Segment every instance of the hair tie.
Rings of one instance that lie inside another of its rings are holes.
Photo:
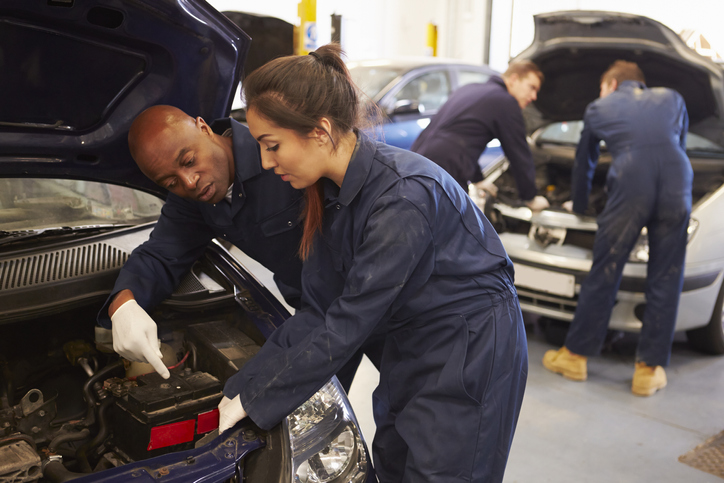
[[[313,51],[310,51],[308,55],[312,56],[319,61],[323,63],[323,59],[322,58],[317,52]]]

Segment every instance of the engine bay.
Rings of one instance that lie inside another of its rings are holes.
[[[146,364],[132,363],[119,358],[107,343],[107,335],[95,327],[98,305],[90,305],[43,317],[0,325],[0,482],[62,481],[176,451],[191,449],[203,437],[218,428],[218,406],[224,382],[257,352],[264,339],[256,327],[231,298],[223,303],[204,310],[179,310],[163,305],[151,314],[158,324],[165,364],[171,368],[171,379],[164,380]]]

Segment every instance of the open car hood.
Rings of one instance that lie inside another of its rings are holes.
[[[0,177],[43,177],[84,179],[125,185],[165,196],[165,191],[148,180],[135,165],[127,146],[127,133],[134,118],[147,107],[159,104],[175,105],[189,114],[210,120],[228,115],[251,39],[228,19],[201,0],[3,0],[0,4],[0,124]]]
[[[674,32],[660,23],[646,17],[623,13],[592,11],[567,11],[535,15],[535,41],[513,60],[530,60],[537,63],[546,77],[536,102],[528,108],[527,119],[533,119],[533,128],[550,122],[582,119],[586,106],[599,96],[600,76],[615,60],[622,59],[636,62],[644,73],[648,87],[663,86],[677,90],[685,99],[690,119],[691,130],[720,145],[724,145],[724,122],[722,113],[724,88],[723,71],[719,65],[695,52]]]

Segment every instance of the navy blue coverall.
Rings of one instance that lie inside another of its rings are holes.
[[[515,178],[521,200],[527,201],[533,199],[537,193],[535,182],[535,168],[531,152],[526,140],[526,132],[522,111],[518,102],[508,91],[503,79],[499,77],[492,77],[484,84],[475,83],[466,85],[454,91],[413,144],[411,150],[424,156],[441,166],[467,191],[467,181],[476,182],[483,180],[478,160],[492,139],[498,139],[506,156],[510,163],[510,169]]]
[[[181,278],[201,256],[211,240],[216,237],[228,240],[274,273],[275,282],[289,304],[296,307],[300,306],[302,261],[297,256],[302,230],[299,220],[302,206],[303,192],[295,189],[272,173],[262,169],[257,141],[251,135],[246,126],[228,118],[214,121],[211,126],[215,132],[222,133],[231,127],[235,168],[232,204],[222,201],[214,205],[187,199],[169,193],[161,215],[148,241],[136,248],[122,268],[111,295],[99,313],[98,320],[101,326],[111,328],[111,322],[107,312],[111,299],[123,289],[130,289],[139,305],[148,311],[171,294]]]
[[[224,394],[231,399],[238,395],[250,418],[262,428],[270,428],[315,393],[369,337],[386,336],[380,371],[380,382],[372,397],[377,428],[373,446],[376,470],[381,482],[438,482],[501,481],[523,396],[527,373],[527,345],[520,307],[513,283],[513,266],[491,224],[450,176],[430,161],[414,153],[374,142],[361,133],[356,151],[349,164],[341,188],[324,178],[326,199],[322,235],[318,235],[303,270],[303,308],[272,335],[256,356],[226,383]]]
[[[575,315],[565,343],[566,347],[574,353],[589,356],[598,354],[603,343],[625,263],[643,228],[647,226],[650,251],[647,271],[646,308],[636,358],[650,366],[666,366],[669,362],[680,293],[682,288],[688,224],[691,210],[692,169],[686,153],[686,137],[688,130],[688,115],[683,98],[675,91],[665,88],[647,88],[643,83],[624,80],[613,93],[588,105],[584,118],[584,126],[576,154],[572,183],[573,210],[577,213],[585,213],[593,175],[598,158],[600,140],[604,140],[613,159],[607,175],[608,200],[603,211],[597,218],[598,228],[594,244],[592,268],[582,286]]]
[[[169,193],[161,215],[148,241],[135,249],[122,269],[111,294],[98,315],[99,325],[108,328],[112,327],[107,309],[113,297],[123,289],[130,289],[139,305],[146,310],[154,307],[172,293],[182,277],[202,254],[213,237],[227,240],[271,271],[278,287],[288,304],[296,309],[300,308],[302,262],[297,255],[302,233],[300,218],[304,191],[296,190],[273,173],[262,169],[257,141],[251,135],[247,127],[234,120],[226,118],[214,121],[211,126],[216,133],[224,133],[231,127],[235,168],[232,204],[222,201],[214,205],[186,199]],[[367,343],[337,375],[345,391],[349,390],[364,352],[378,368],[383,340]]]

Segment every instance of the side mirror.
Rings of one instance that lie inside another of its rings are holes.
[[[390,115],[417,114],[423,113],[425,109],[424,106],[413,100],[401,100],[396,102],[392,111],[387,114]]]

